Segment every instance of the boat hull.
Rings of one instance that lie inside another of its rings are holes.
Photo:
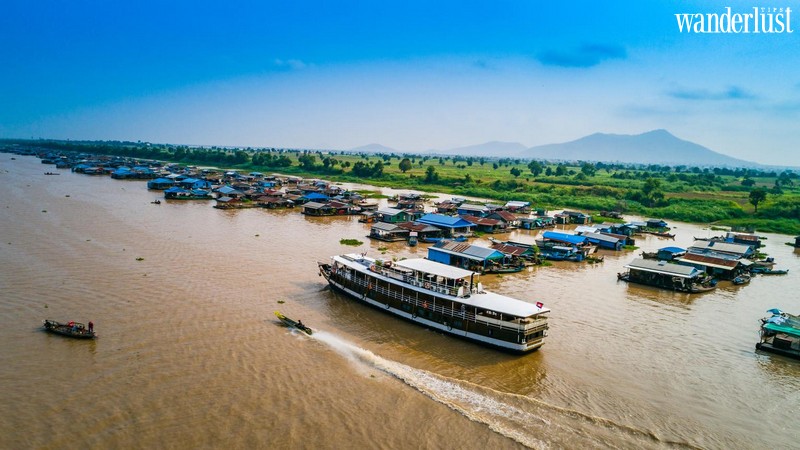
[[[756,343],[756,349],[759,350],[776,354],[783,356],[792,358],[800,360],[800,351],[791,349],[786,349],[778,348],[769,343],[766,342]]]

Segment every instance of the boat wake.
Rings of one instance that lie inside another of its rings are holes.
[[[661,440],[653,433],[573,410],[556,406],[533,398],[498,391],[462,380],[453,379],[386,359],[350,343],[330,333],[320,331],[314,333],[313,338],[328,345],[350,361],[355,367],[365,375],[371,370],[379,370],[399,380],[430,398],[447,406],[473,421],[484,424],[494,431],[530,448],[541,449],[555,447],[607,448],[612,447],[650,448],[669,447],[697,448],[689,443]]]

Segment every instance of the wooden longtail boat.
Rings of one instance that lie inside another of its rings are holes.
[[[44,330],[52,333],[75,338],[84,339],[92,339],[96,337],[96,333],[86,328],[84,324],[72,321],[66,323],[62,323],[52,320],[47,319],[43,321]]]

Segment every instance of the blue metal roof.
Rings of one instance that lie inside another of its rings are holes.
[[[429,213],[416,220],[416,222],[436,226],[448,228],[453,228],[474,227],[475,225],[470,222],[458,217],[444,215],[432,213]]]
[[[583,236],[579,236],[571,234],[549,231],[543,232],[543,238],[562,242],[566,242],[572,244],[583,244],[587,239]]]
[[[323,194],[315,192],[310,192],[312,193],[305,194],[303,197],[307,199],[328,199],[329,197]]]
[[[662,251],[672,253],[681,253],[686,252],[686,249],[681,248],[677,247],[665,247],[660,249],[657,251]]]

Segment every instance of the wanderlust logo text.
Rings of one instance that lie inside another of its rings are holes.
[[[792,8],[760,7],[754,7],[744,13],[733,13],[731,7],[726,7],[724,13],[687,13],[675,14],[679,31],[683,33],[715,34],[719,33],[746,34],[764,33],[771,34],[793,33],[791,21]]]

